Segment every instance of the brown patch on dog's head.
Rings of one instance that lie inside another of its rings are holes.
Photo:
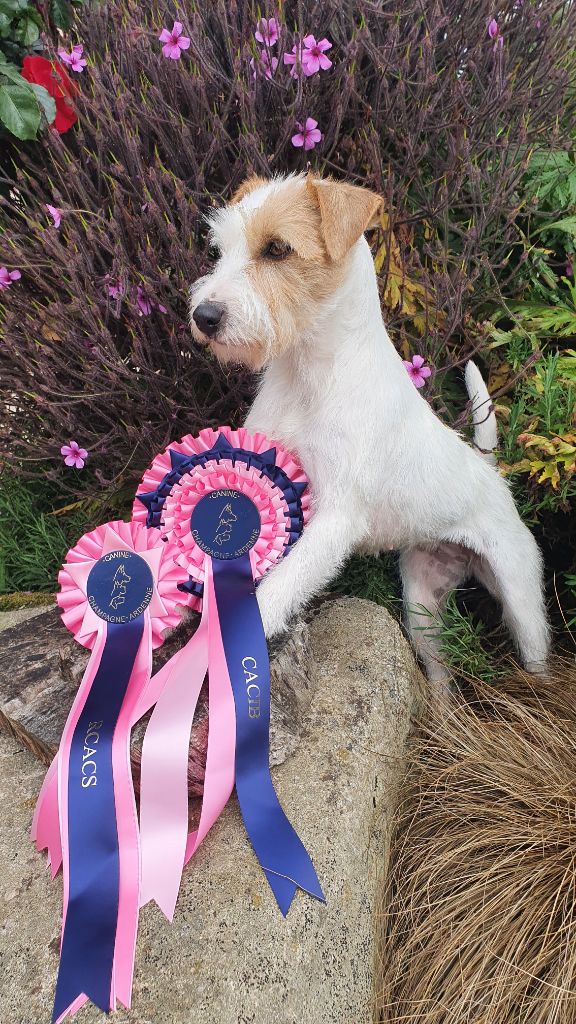
[[[271,354],[276,355],[295,344],[301,336],[310,330],[314,311],[340,287],[345,275],[345,257],[367,228],[372,226],[382,207],[382,198],[367,190],[339,182],[309,178],[290,179],[247,219],[246,235],[252,261],[247,273],[268,306],[275,327],[276,343]]]
[[[200,342],[208,344],[221,362],[236,362],[256,368],[291,349],[296,350],[317,337],[318,328],[331,309],[330,300],[345,281],[349,253],[367,228],[372,225],[381,208],[382,199],[367,190],[339,182],[298,175],[269,181],[253,176],[241,185],[226,208],[216,212],[212,220],[213,237],[222,254],[212,274],[203,279],[195,300],[222,304],[225,310],[221,326]],[[251,193],[260,190],[252,200]]]
[[[381,197],[367,189],[331,179],[316,179],[309,177],[307,181],[307,187],[315,196],[320,211],[323,236],[327,251],[333,260],[341,260],[366,230],[377,225],[383,206],[383,201]]]
[[[229,202],[229,205],[234,205],[240,202],[244,197],[263,185],[267,184],[267,180],[260,176],[254,174],[241,183],[240,185],[233,194]]]
[[[332,295],[343,282],[343,267],[335,265],[327,249],[323,233],[321,212],[318,202],[302,177],[288,181],[268,198],[246,220],[246,237],[251,259],[247,275],[269,310],[274,327],[275,341],[271,355],[277,355],[291,347],[310,329],[318,304]]]

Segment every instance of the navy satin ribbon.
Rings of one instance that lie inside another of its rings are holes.
[[[232,560],[213,559],[214,586],[224,650],[234,695],[236,711],[236,790],[244,823],[255,852],[269,882],[282,913],[286,915],[298,886],[321,901],[325,900],[314,867],[304,846],[284,813],[273,786],[269,768],[270,672],[267,646],[257,601],[249,553]]]
[[[109,1010],[119,901],[119,852],[116,819],[112,757],[113,736],[143,633],[144,614],[126,623],[108,623],[106,640],[100,664],[73,734],[70,753],[68,785],[69,896],[62,945],[53,1016],[54,1022],[82,992],[105,1013]]]

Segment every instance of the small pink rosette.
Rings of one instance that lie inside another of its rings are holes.
[[[64,728],[58,753],[45,779],[34,816],[33,838],[39,849],[47,847],[53,875],[63,865],[64,900],[61,955],[53,1018],[58,1023],[90,999],[105,1011],[115,1009],[117,998],[128,1008],[130,1003],[139,903],[140,865],[139,835],[130,766],[130,734],[136,707],[150,681],[153,648],[162,644],[163,631],[178,624],[177,605],[186,601],[178,587],[187,575],[175,560],[176,549],[140,523],[111,522],[85,535],[69,553],[59,576],[60,592],[57,598],[65,625],[92,653]]]

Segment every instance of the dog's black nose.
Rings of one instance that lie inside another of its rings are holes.
[[[207,336],[211,337],[215,335],[223,319],[226,307],[223,303],[206,301],[199,304],[194,310],[192,314],[193,319],[199,330]]]

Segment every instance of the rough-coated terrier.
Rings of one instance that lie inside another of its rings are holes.
[[[312,484],[314,515],[294,550],[268,573],[257,590],[262,617],[268,637],[285,629],[291,616],[327,585],[351,553],[399,549],[407,628],[430,679],[440,684],[448,677],[441,658],[438,618],[448,593],[473,575],[502,603],[503,613],[527,669],[544,669],[549,647],[549,632],[543,595],[541,555],[533,536],[521,521],[507,485],[490,454],[483,455],[440,421],[412,382],[384,326],[372,257],[364,232],[376,223],[383,207],[381,198],[365,189],[341,182],[300,175],[265,180],[254,176],[244,183],[226,206],[210,215],[210,235],[220,254],[212,272],[192,285],[190,309],[194,338],[211,349],[221,362],[247,365],[264,373],[245,427],[277,439],[297,453]],[[488,393],[477,367],[468,362],[465,381],[474,405],[475,445],[487,454],[496,444],[496,425]]]

